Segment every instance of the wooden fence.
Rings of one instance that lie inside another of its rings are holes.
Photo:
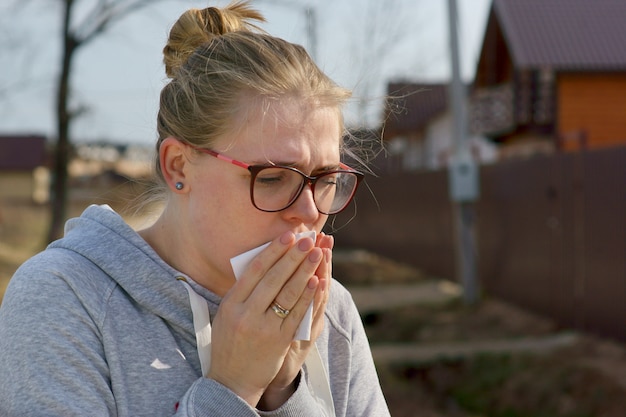
[[[626,146],[607,149],[562,153],[506,162],[480,167],[481,196],[475,205],[476,243],[479,281],[483,293],[493,295],[555,319],[564,326],[626,341]],[[343,213],[334,222],[337,246],[363,248],[411,264],[434,276],[456,280],[453,205],[449,200],[446,171],[417,173],[383,174],[376,178],[370,177],[358,193],[356,199],[357,215],[343,227],[354,212]]]

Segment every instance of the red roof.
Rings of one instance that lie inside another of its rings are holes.
[[[19,136],[0,136],[0,170],[31,170],[45,163],[45,146],[46,138],[43,136]]]
[[[533,68],[548,67],[558,70],[601,70],[605,71],[626,70],[626,0],[494,0],[492,11],[496,15],[505,37],[515,68]]]

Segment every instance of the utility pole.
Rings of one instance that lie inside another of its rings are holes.
[[[309,44],[309,53],[314,62],[316,61],[317,55],[317,35],[316,28],[317,26],[315,9],[310,6],[305,6],[305,12],[307,27],[307,36]]]
[[[449,87],[449,100],[453,118],[453,137],[454,141],[452,157],[449,166],[449,185],[450,197],[453,204],[453,211],[455,230],[458,281],[462,284],[464,301],[467,305],[473,305],[478,301],[479,291],[476,274],[475,220],[475,213],[474,202],[479,198],[479,174],[477,165],[472,156],[467,137],[467,101],[464,84],[461,78],[460,63],[460,57],[457,32],[458,20],[456,0],[448,0],[448,9],[449,31],[451,58],[451,81]]]

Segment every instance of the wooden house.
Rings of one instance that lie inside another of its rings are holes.
[[[491,7],[476,73],[469,120],[473,131],[487,136],[505,145],[547,150],[558,149],[599,148],[626,144],[626,1],[605,0],[494,0]]]
[[[448,103],[448,85],[438,83],[431,84],[423,83],[397,82],[388,84],[387,100],[385,106],[383,138],[389,151],[386,164],[388,171],[432,170],[446,167],[452,154],[453,145],[453,122]],[[476,162],[489,162],[494,160],[496,155],[495,146],[479,135],[469,135],[470,148]]]
[[[6,202],[18,200],[38,200],[37,192],[42,191],[46,192],[48,190],[38,190],[38,182],[36,176],[37,169],[44,166],[46,159],[46,139],[44,136],[30,135],[19,136],[18,134],[13,136],[0,136],[0,200]]]

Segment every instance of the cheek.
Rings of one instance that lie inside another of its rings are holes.
[[[246,208],[249,203],[249,185],[244,179],[225,171],[228,167],[220,171],[221,164],[209,169],[198,170],[192,178],[192,189],[190,197],[194,206],[196,206],[196,210],[203,211],[212,216],[228,215],[235,210]]]
[[[209,189],[192,198],[191,203],[194,218],[201,221],[205,230],[210,233],[216,232],[228,227],[236,227],[246,217],[244,213],[249,203],[237,193],[222,185],[221,187]]]
[[[194,221],[197,225],[197,230],[190,231],[199,235],[201,239],[210,241],[215,250],[224,253],[238,250],[238,236],[246,236],[261,228],[261,221],[258,216],[259,212],[251,204],[248,188],[244,188],[241,184],[233,184],[226,181],[221,182],[208,180],[204,182],[201,189],[192,190],[190,198],[190,204]]]

